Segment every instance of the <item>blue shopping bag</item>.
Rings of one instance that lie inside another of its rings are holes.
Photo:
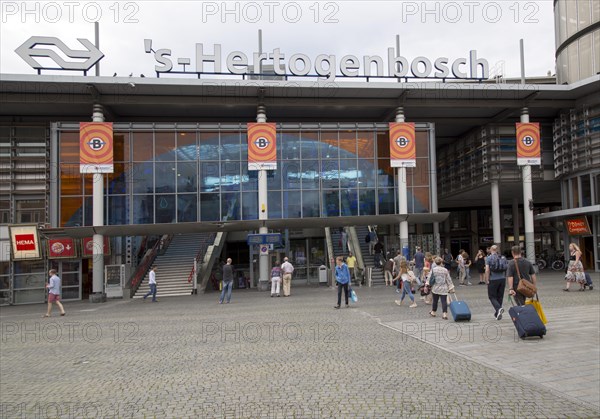
[[[350,289],[349,292],[351,301],[356,303],[358,300],[358,298],[356,292],[352,289]]]

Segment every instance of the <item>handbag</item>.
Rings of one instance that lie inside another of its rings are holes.
[[[354,289],[350,289],[350,291],[349,292],[351,301],[355,303],[358,301],[358,298]]]
[[[541,320],[546,325],[548,321],[542,308],[542,306],[539,300],[539,297],[536,292],[535,297],[537,298],[535,299],[532,298],[525,301],[526,306],[528,304],[533,305],[533,306]]]
[[[519,282],[516,291],[517,292],[529,298],[533,297],[537,292],[537,287],[530,281],[521,277],[518,265],[518,261],[519,260],[515,259],[515,267],[519,278]]]

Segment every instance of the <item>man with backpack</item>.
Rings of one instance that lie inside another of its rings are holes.
[[[506,276],[505,274],[508,267],[508,262],[506,258],[498,254],[498,247],[494,244],[490,249],[490,254],[486,259],[486,264],[485,268],[487,277],[489,278],[488,289],[488,297],[495,310],[494,316],[497,320],[501,320],[504,312],[503,306],[503,297],[506,285]]]

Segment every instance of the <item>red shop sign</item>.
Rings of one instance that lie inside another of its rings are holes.
[[[76,258],[76,249],[74,239],[70,238],[60,238],[58,239],[48,239],[48,254],[50,259],[69,258]]]
[[[94,245],[93,238],[85,238],[81,241],[82,243],[82,257],[88,258],[93,256],[93,249]],[[110,245],[108,237],[104,236],[103,254],[106,256],[110,255]]]
[[[586,217],[584,216],[580,217],[566,220],[567,227],[569,235],[587,235],[592,234]]]

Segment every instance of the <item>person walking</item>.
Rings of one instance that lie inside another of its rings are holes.
[[[471,259],[469,255],[466,251],[462,254],[463,258],[463,262],[465,271],[465,284],[468,285],[473,285],[470,281],[471,277],[470,276],[470,268],[472,264],[472,263]]]
[[[378,240],[375,228],[373,228],[373,229],[369,231],[368,236],[369,240],[367,242],[369,245],[369,254],[372,255],[374,254],[374,247]]]
[[[338,310],[341,305],[341,300],[342,288],[345,295],[345,306],[349,308],[349,292],[350,274],[347,265],[343,262],[343,257],[339,256],[336,259],[336,266],[335,271],[336,283],[338,288],[337,297],[337,305],[333,307]]]
[[[382,255],[383,257],[383,249],[384,251],[383,245],[381,241],[377,241],[373,248],[374,254],[374,267],[378,268],[382,268],[383,266]]]
[[[464,251],[463,249],[460,249],[458,254],[456,258],[457,266],[457,271],[459,284],[460,286],[464,286],[465,274],[465,267],[463,255]]]
[[[231,258],[227,258],[226,263],[222,269],[222,289],[219,301],[219,304],[223,304],[226,299],[226,303],[230,303],[232,293],[232,289],[234,276],[234,269]]]
[[[275,296],[280,297],[280,287],[282,278],[281,277],[281,273],[282,271],[280,266],[279,265],[279,261],[277,261],[275,267],[274,265],[271,271],[271,283],[272,281],[271,290],[271,297]]]
[[[494,316],[497,320],[501,320],[504,312],[503,306],[503,298],[506,285],[506,268],[505,263],[507,264],[506,259],[501,257],[498,253],[498,249],[497,245],[492,245],[490,249],[490,254],[486,259],[486,275],[489,279],[488,286],[488,297],[493,307],[495,312]]]
[[[385,285],[387,286],[391,286],[393,285],[394,277],[393,273],[394,267],[394,259],[389,259],[385,264],[383,269],[384,271],[384,275]]]
[[[58,307],[60,311],[60,316],[65,316],[66,313],[62,304],[60,301],[61,287],[61,280],[54,268],[49,271],[49,281],[46,287],[48,290],[48,296],[47,313],[41,317],[43,318],[50,317],[53,303],[55,303]]]
[[[280,266],[283,273],[283,297],[290,297],[291,288],[291,284],[292,276],[294,269],[293,265],[289,261],[288,257],[284,257],[284,263]]]
[[[475,265],[479,274],[479,280],[478,284],[480,285],[486,283],[485,278],[485,255],[483,250],[479,249],[475,259]]]
[[[412,303],[409,307],[414,309],[417,305],[413,294],[411,288],[412,283],[415,278],[414,272],[408,270],[408,266],[407,262],[403,261],[400,266],[399,275],[394,279],[402,281],[402,292],[400,300],[395,300],[395,303],[400,306],[403,302],[405,296],[408,295]]]
[[[415,249],[416,251],[413,260],[414,264],[414,268],[413,271],[415,276],[420,280],[424,266],[425,262],[425,257],[424,253],[421,252],[421,249],[418,245]]]
[[[438,306],[438,302],[441,298],[442,310],[442,319],[447,320],[448,296],[449,293],[454,293],[454,286],[449,271],[443,266],[444,260],[440,257],[436,257],[434,261],[435,263],[432,268],[428,278],[427,285],[431,287],[432,301],[432,309],[429,314],[435,318]]]
[[[517,305],[521,306],[525,305],[526,296],[517,291],[520,279],[526,279],[536,285],[537,280],[533,264],[525,258],[521,258],[521,250],[519,246],[513,246],[511,249],[513,260],[509,262],[506,274],[509,295],[513,297]]]
[[[446,247],[442,256],[444,265],[445,268],[450,272],[452,265],[453,257],[452,255]]]
[[[348,237],[345,228],[342,228],[341,231],[341,250],[344,255],[348,250]]]
[[[351,253],[353,252],[349,252],[349,255],[346,259],[346,263],[348,267],[350,274],[351,281],[353,280],[358,285],[356,286],[360,286],[360,282],[357,279],[356,270],[355,272],[356,261],[356,257]]]
[[[583,266],[581,259],[582,253],[578,245],[574,243],[569,243],[569,250],[570,254],[567,272],[565,276],[566,284],[564,291],[569,291],[570,284],[575,282],[579,283],[580,287],[579,291],[584,291],[586,282],[585,277]]]
[[[149,272],[149,284],[150,290],[144,295],[143,299],[145,300],[148,296],[152,295],[152,302],[156,302],[158,301],[156,297],[157,292],[156,273],[156,266],[152,266]]]

